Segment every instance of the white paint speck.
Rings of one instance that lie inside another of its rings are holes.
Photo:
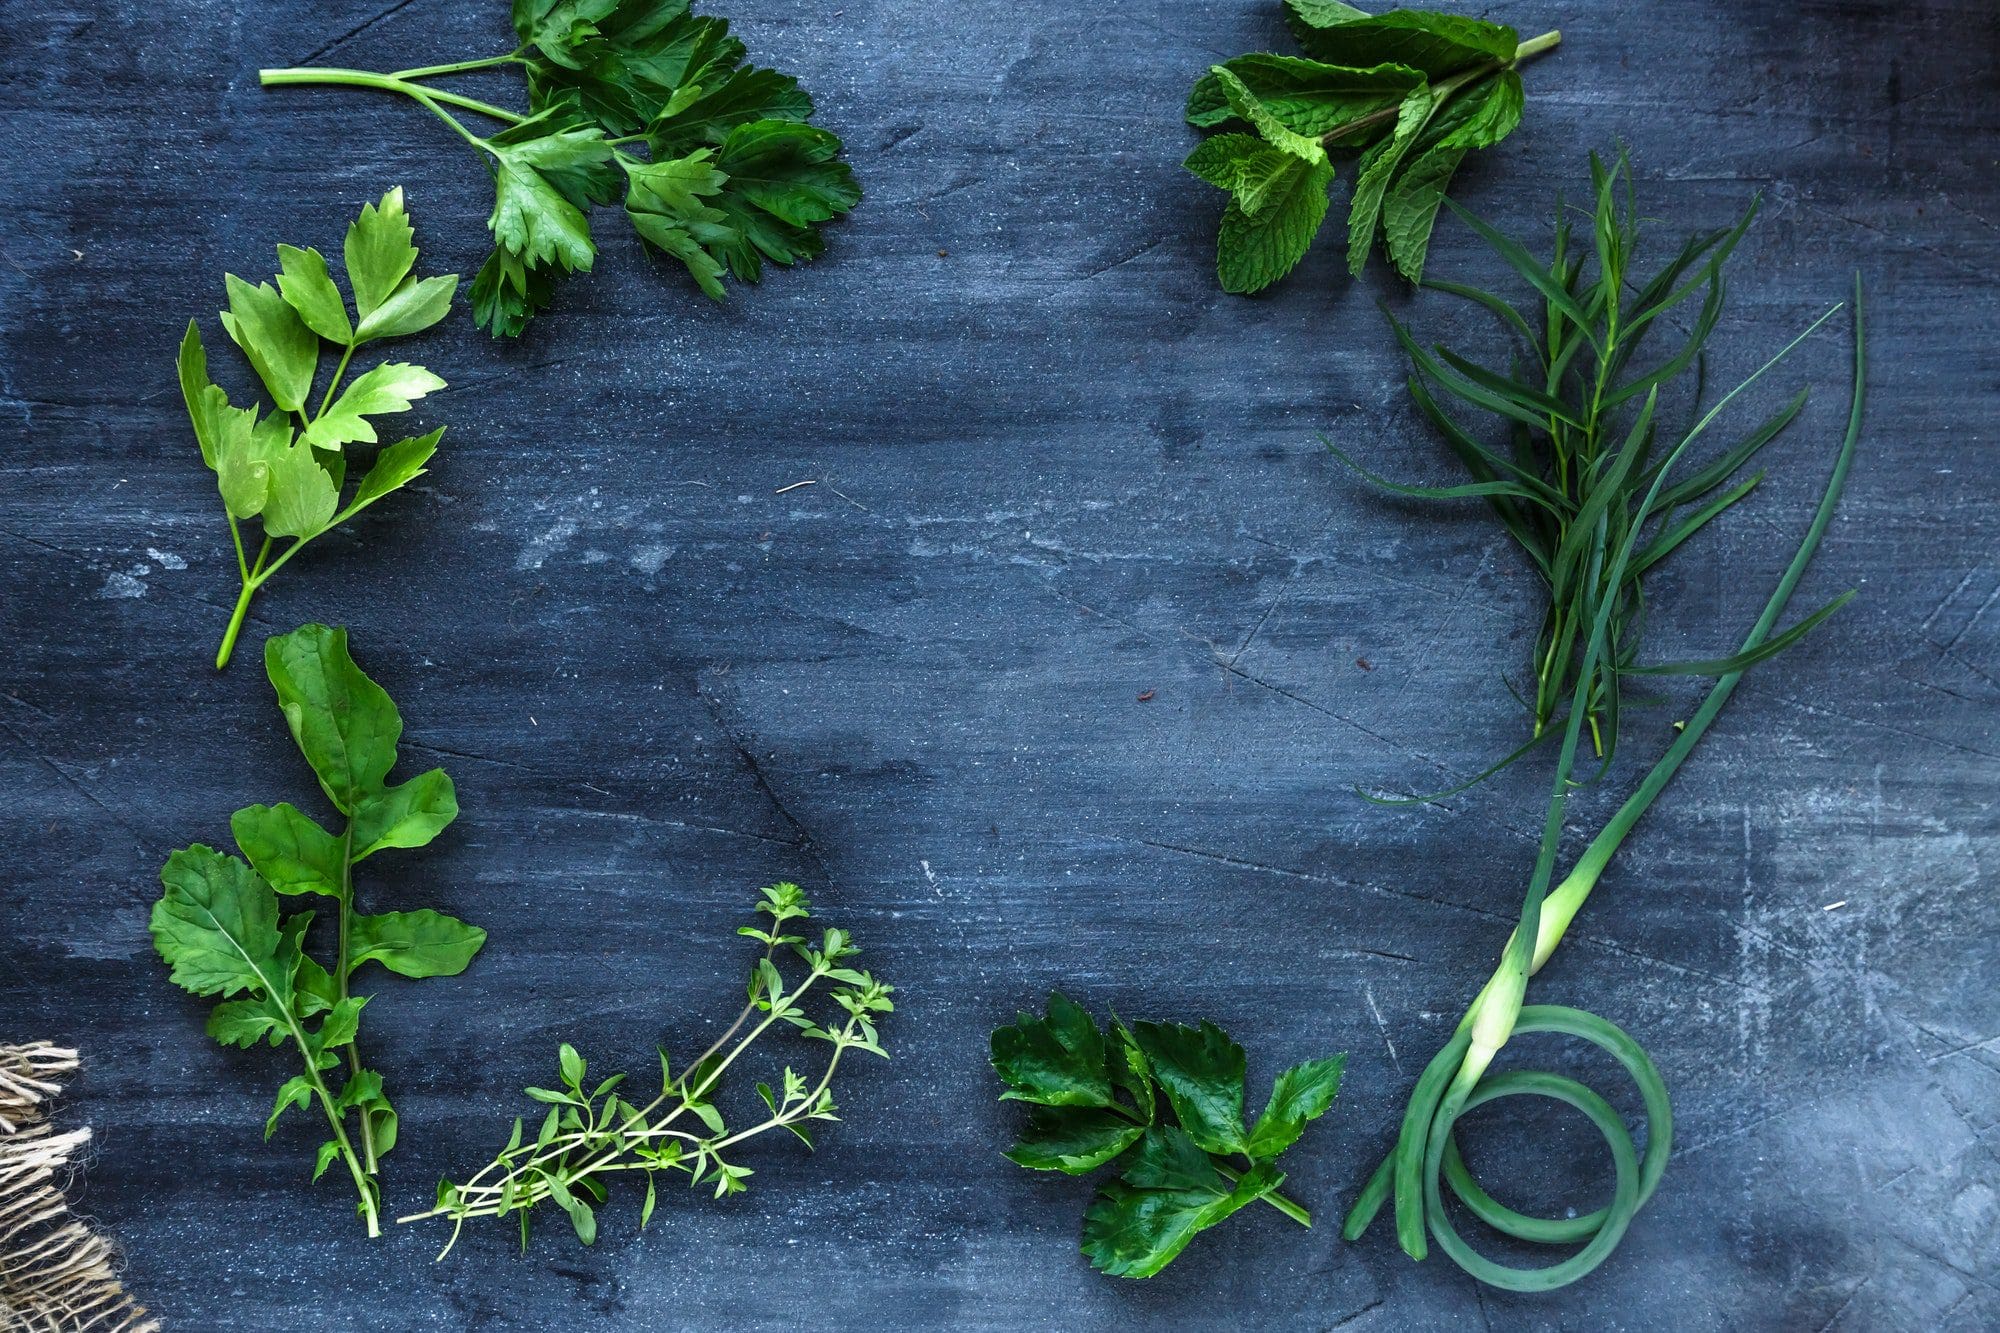
[[[149,547],[146,552],[150,558],[164,569],[177,571],[187,569],[187,563],[186,559],[176,554]]]
[[[561,551],[580,529],[574,520],[562,519],[553,524],[543,533],[529,541],[517,558],[515,566],[517,571],[541,569],[548,557]]]

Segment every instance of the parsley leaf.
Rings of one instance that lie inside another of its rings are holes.
[[[395,1145],[399,1120],[378,1072],[364,1067],[356,1044],[366,997],[350,994],[350,976],[370,961],[409,978],[461,973],[485,942],[484,930],[430,909],[363,915],[354,909],[354,865],[382,847],[422,847],[457,816],[452,781],[439,769],[390,787],[403,722],[392,701],[351,659],[344,630],[311,624],[266,643],[267,670],[290,729],[335,809],[349,819],[338,836],[290,804],[246,806],[231,817],[231,831],[245,860],[196,844],[172,853],[161,872],[164,893],[152,908],[151,933],[173,981],[194,994],[219,998],[206,1030],[218,1042],[245,1047],[294,1043],[306,1070],[282,1085],[264,1130],[269,1139],[286,1109],[319,1103],[332,1134],[317,1159],[314,1180],[336,1160],[345,1163],[359,1195],[359,1208],[371,1236],[379,1233],[378,1160]],[[281,916],[278,896],[308,893],[334,898],[335,965],[329,969],[304,952],[312,912]]]
[[[511,12],[518,48],[492,57],[391,73],[303,68],[260,72],[266,86],[325,84],[370,87],[406,95],[438,116],[489,160],[496,197],[488,222],[495,246],[473,283],[475,322],[499,336],[516,336],[554,297],[562,279],[592,268],[596,252],[588,218],[591,208],[622,201],[629,223],[649,248],[683,266],[702,293],[723,300],[725,273],[747,283],[760,280],[766,262],[787,265],[815,258],[824,248],[820,227],[856,206],[861,194],[835,135],[809,124],[815,105],[792,76],[745,63],[746,51],[721,18],[694,15],[687,0],[516,0]],[[509,66],[522,69],[528,100],[527,114],[439,89],[432,79]],[[488,137],[469,129],[457,112],[471,112],[504,125]]]
[[[1520,43],[1514,29],[1478,19],[1401,8],[1375,17],[1337,0],[1287,0],[1288,20],[1308,57],[1253,53],[1217,65],[1195,82],[1185,115],[1197,129],[1226,131],[1198,146],[1184,163],[1192,173],[1230,193],[1218,238],[1218,277],[1225,290],[1246,293],[1262,289],[1285,275],[1303,258],[1323,222],[1334,173],[1328,150],[1360,154],[1349,210],[1348,269],[1358,275],[1378,235],[1393,265],[1412,282],[1420,280],[1432,225],[1450,179],[1466,152],[1498,143],[1520,122],[1524,93],[1517,66],[1559,42],[1558,31]]]
[[[198,322],[190,320],[177,357],[179,382],[203,461],[216,474],[236,552],[241,589],[215,661],[218,669],[227,665],[254,593],[305,545],[423,473],[443,430],[381,446],[345,507],[341,505],[350,445],[381,445],[377,419],[405,412],[446,383],[425,368],[404,362],[382,362],[340,387],[355,351],[368,342],[419,332],[444,318],[458,284],[458,276],[411,277],[417,254],[400,187],[364,208],[348,230],[343,251],[348,284],[354,295],[353,315],[319,251],[280,245],[276,286],[225,276],[229,306],[220,319],[274,402],[275,410],[233,406],[212,379]],[[308,408],[323,349],[329,344],[338,351],[337,365],[314,407]],[[246,552],[241,523],[258,518],[264,540],[253,558]]]
[[[1284,1178],[1272,1163],[1333,1103],[1345,1057],[1307,1061],[1281,1074],[1256,1125],[1244,1126],[1246,1054],[1215,1025],[1125,1024],[1114,1016],[1106,1033],[1086,1011],[1059,993],[1051,993],[1044,1019],[1026,1015],[992,1033],[992,1064],[1007,1088],[1000,1098],[1034,1103],[1027,1131],[1005,1155],[1023,1167],[1080,1175],[1115,1162],[1121,1173],[1101,1186],[1084,1219],[1082,1250],[1095,1267],[1113,1276],[1148,1277],[1164,1268],[1201,1232],[1260,1199],[1307,1226],[1311,1215],[1276,1191]]]

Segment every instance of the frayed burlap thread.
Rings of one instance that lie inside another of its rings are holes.
[[[45,1043],[0,1047],[0,1333],[158,1333],[159,1325],[125,1293],[114,1268],[115,1254],[110,1242],[71,1215],[62,1188],[91,1135],[88,1127],[57,1134],[47,1120],[48,1107],[63,1079],[77,1068],[77,1052]]]

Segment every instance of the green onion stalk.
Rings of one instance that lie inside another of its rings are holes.
[[[1597,609],[1568,715],[1534,872],[1516,925],[1494,972],[1465,1013],[1452,1039],[1425,1068],[1410,1097],[1396,1145],[1368,1181],[1342,1227],[1345,1240],[1358,1239],[1392,1195],[1398,1243],[1414,1260],[1426,1258],[1430,1238],[1465,1271],[1488,1285],[1519,1291],[1548,1291],[1586,1276],[1609,1256],[1659,1183],[1672,1147],[1672,1117],[1664,1080],[1645,1049],[1613,1023],[1573,1007],[1525,1004],[1529,979],[1546,964],[1622,842],[1664,789],[1727,702],[1745,669],[1797,638],[1792,632],[1771,636],[1838,505],[1861,428],[1866,363],[1861,284],[1856,277],[1853,306],[1853,382],[1848,426],[1817,510],[1796,552],[1743,645],[1673,743],[1579,857],[1568,876],[1549,890],[1561,838],[1566,802],[1599,664],[1606,659],[1613,602],[1606,597]],[[1522,1095],[1552,1098],[1578,1109],[1599,1128],[1610,1151],[1616,1176],[1611,1201],[1604,1207],[1575,1218],[1545,1219],[1519,1213],[1499,1203],[1473,1179],[1458,1149],[1453,1128],[1460,1117],[1486,1102]],[[1646,1137],[1642,1155],[1620,1115],[1598,1093],[1570,1078],[1540,1071],[1491,1071],[1491,1065],[1512,1036],[1552,1032],[1588,1041],[1612,1055],[1633,1079],[1646,1110]],[[1529,1242],[1583,1247],[1551,1267],[1510,1267],[1483,1257],[1457,1233],[1445,1206],[1444,1186],[1476,1217],[1504,1234]],[[1682,439],[1658,474],[1607,568],[1604,586],[1619,587],[1638,535],[1673,464],[1736,392],[1732,391]],[[1810,327],[1739,388],[1744,388],[1812,332]]]

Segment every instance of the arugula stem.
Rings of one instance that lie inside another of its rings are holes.
[[[342,869],[337,919],[337,952],[334,976],[337,988],[337,999],[343,1001],[349,998],[350,958],[349,938],[352,909],[353,825],[350,817],[343,832],[341,846]],[[366,1107],[359,1107],[358,1124],[365,1169],[373,1177],[379,1168],[371,1115]],[[357,1039],[346,1044],[350,1079],[358,1077],[363,1069]]]
[[[327,1117],[339,1152],[356,1184],[368,1236],[372,1239],[380,1236],[380,1213],[370,1172],[365,1172],[349,1138],[334,1098],[313,1062],[312,1049],[304,1032],[294,1017],[287,1017],[287,1026],[291,1036],[305,1057],[305,1074]]]
[[[527,117],[509,109],[458,94],[417,84],[399,76],[363,70],[331,67],[284,68],[259,70],[260,85],[268,87],[312,85],[334,85],[370,88],[403,94],[437,110],[433,103],[441,103],[477,113],[511,124],[522,123]],[[447,115],[447,122],[458,124]]]

